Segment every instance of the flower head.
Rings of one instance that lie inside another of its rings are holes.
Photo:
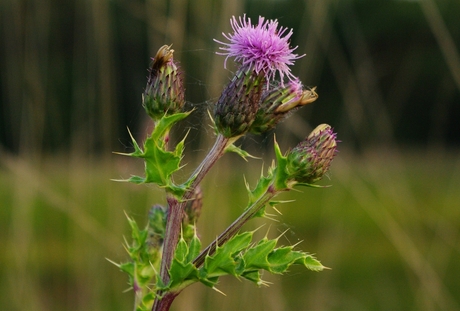
[[[302,84],[299,80],[291,80],[284,86],[280,85],[272,87],[262,92],[258,110],[255,119],[250,128],[250,132],[257,134],[263,133],[274,128],[279,122],[289,116],[292,112],[305,105],[313,102],[318,98],[318,94],[315,91],[316,87],[305,90]]]
[[[173,54],[174,50],[170,49],[170,46],[164,45],[158,51],[156,55],[153,59],[153,63],[150,69],[146,88],[142,98],[144,107],[146,111],[152,119],[157,120],[166,114],[172,114],[181,110],[185,103],[184,94],[185,90],[183,86],[182,75],[173,59]]]
[[[287,158],[288,164],[286,168],[290,178],[299,183],[313,184],[315,182],[321,179],[328,171],[331,163],[337,152],[337,135],[329,125],[325,124],[321,124],[314,129],[307,138],[290,151]]]
[[[250,68],[243,66],[238,70],[233,78],[230,82],[224,89],[216,104],[214,111],[214,118],[217,131],[224,136],[228,138],[237,137],[245,134],[249,129],[254,120],[259,107],[259,102],[262,91],[262,85],[265,80],[262,74],[258,74]]]
[[[295,79],[290,70],[289,66],[294,64],[294,60],[303,57],[292,52],[298,47],[290,48],[289,41],[293,31],[282,27],[278,28],[278,20],[267,20],[263,17],[259,17],[259,21],[257,25],[251,25],[251,19],[245,15],[237,20],[234,15],[230,21],[233,30],[233,34],[222,34],[230,43],[213,40],[223,45],[219,49],[223,51],[218,54],[227,56],[225,60],[225,66],[228,58],[235,57],[235,61],[241,62],[243,66],[249,66],[253,67],[257,74],[263,72],[268,82],[275,77],[277,71],[280,76],[282,85],[284,76],[286,76],[291,80]]]

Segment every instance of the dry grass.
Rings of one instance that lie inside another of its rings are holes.
[[[250,283],[224,278],[219,287],[227,297],[198,284],[186,290],[175,304],[175,310],[231,310],[240,309],[263,310],[387,310],[458,310],[459,285],[456,276],[460,273],[458,240],[460,235],[459,211],[457,207],[460,195],[455,188],[460,182],[460,162],[454,154],[432,154],[428,157],[414,154],[399,155],[395,152],[378,151],[355,159],[343,151],[334,164],[329,183],[334,186],[323,189],[306,189],[301,193],[286,194],[286,199],[294,197],[297,201],[277,207],[284,214],[277,217],[279,222],[267,221],[271,226],[260,229],[275,235],[291,227],[283,243],[294,243],[303,240],[299,247],[314,253],[332,270],[316,273],[295,268],[285,277],[265,276],[273,285],[268,288],[258,289]],[[34,310],[126,310],[131,308],[131,293],[122,293],[126,286],[126,276],[104,259],[126,261],[126,255],[121,245],[123,236],[130,236],[123,211],[141,221],[150,205],[163,200],[161,191],[151,187],[112,182],[108,178],[126,176],[128,170],[139,170],[130,162],[70,162],[61,158],[48,158],[39,167],[4,154],[2,158],[1,189],[2,213],[0,242],[6,251],[2,253],[0,304],[9,310],[29,309]],[[204,184],[205,206],[199,225],[203,240],[209,242],[230,222],[245,205],[243,182],[239,173],[229,169],[232,159],[227,158],[214,169]],[[237,161],[240,168],[249,170],[247,180],[256,179],[257,159],[248,164]],[[262,220],[255,220],[249,225],[254,228],[261,224]]]

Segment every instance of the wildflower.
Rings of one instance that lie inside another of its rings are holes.
[[[234,15],[230,21],[234,33],[230,34],[223,33],[223,36],[231,42],[227,43],[217,40],[213,41],[224,45],[218,49],[224,51],[217,54],[226,55],[224,66],[226,67],[227,58],[233,57],[244,66],[248,66],[253,67],[257,74],[262,72],[267,79],[267,83],[275,77],[276,72],[279,73],[282,85],[284,76],[287,76],[291,80],[295,79],[290,70],[289,66],[293,65],[294,61],[302,56],[292,53],[297,47],[291,48],[289,45],[289,40],[292,35],[292,29],[287,32],[287,28],[280,27],[278,30],[278,20],[267,20],[263,17],[259,17],[258,25],[251,25],[251,19],[245,15],[237,20]]]
[[[285,86],[278,85],[263,92],[260,102],[259,108],[254,121],[250,128],[250,132],[257,134],[263,133],[275,127],[281,120],[285,118],[291,113],[297,109],[307,104],[314,102],[318,98],[318,94],[315,91],[316,87],[304,91],[302,84],[299,80],[292,80]]]
[[[335,155],[337,150],[337,134],[333,132],[332,128],[326,124],[321,124],[313,130],[309,136],[305,140],[298,144],[295,148],[291,150],[287,157],[288,163],[286,168],[290,178],[297,182],[311,184],[321,179],[326,174]]]
[[[263,76],[257,74],[252,67],[247,68],[243,65],[237,72],[233,78],[223,91],[216,105],[214,113],[215,122],[218,132],[227,138],[236,137],[240,136],[247,132],[254,120],[258,108],[262,87],[264,80]]]
[[[172,114],[180,111],[184,105],[185,101],[184,96],[184,88],[181,73],[173,59],[173,54],[174,50],[170,49],[170,46],[164,45],[158,51],[156,55],[153,59],[153,63],[151,69],[150,69],[146,88],[142,97],[143,105],[146,111],[152,119],[157,120],[166,114]]]

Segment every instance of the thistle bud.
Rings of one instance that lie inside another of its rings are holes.
[[[190,224],[194,225],[197,221],[200,215],[201,215],[201,211],[203,202],[202,193],[201,187],[197,186],[195,190],[194,194],[192,198],[187,204],[185,207],[184,211],[183,222],[184,225]]]
[[[303,90],[302,84],[297,80],[289,82],[286,86],[280,85],[268,89],[262,93],[259,108],[249,131],[255,134],[261,134],[274,128],[279,122],[287,117],[294,111],[307,104],[314,102],[318,98],[318,94],[315,91],[316,87],[308,90]]]
[[[153,120],[157,120],[166,114],[172,114],[180,111],[184,105],[185,101],[184,96],[185,91],[183,85],[182,76],[177,65],[173,59],[173,51],[169,46],[163,45],[158,51],[156,55],[153,59],[153,64],[149,71],[147,85],[142,97],[143,105],[147,113]]]
[[[189,242],[193,238],[196,233],[196,223],[201,213],[202,205],[202,192],[199,186],[195,188],[195,191],[190,201],[188,201],[184,209],[182,221],[182,236],[185,241]]]
[[[287,157],[288,163],[286,169],[291,179],[297,182],[311,184],[321,179],[326,174],[335,155],[337,150],[337,143],[336,134],[328,124],[321,124],[313,130],[309,136],[305,140],[298,144],[295,148],[291,150]]]
[[[149,247],[152,251],[157,250],[163,245],[163,241],[165,233],[166,220],[167,216],[167,212],[165,208],[160,205],[156,204],[150,209],[148,217],[149,221],[148,225],[149,243]]]
[[[219,133],[228,138],[240,136],[248,131],[253,122],[258,108],[258,104],[264,82],[264,78],[262,74],[258,74],[251,68],[243,66],[237,72],[231,81],[223,91],[216,105],[214,113],[216,127]]]

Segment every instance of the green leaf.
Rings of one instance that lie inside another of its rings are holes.
[[[145,152],[142,156],[145,162],[145,170],[146,176],[144,182],[149,183],[155,183],[161,186],[167,186],[170,181],[168,179],[173,172],[179,169],[179,164],[181,159],[181,155],[178,155],[174,152],[168,151],[164,149],[164,143],[155,139],[153,136],[148,137],[144,143]]]
[[[253,190],[250,189],[248,184],[246,184],[246,186],[248,193],[249,199],[247,208],[248,208],[267,192],[268,187],[270,186],[272,182],[273,176],[268,176],[266,177],[262,175],[261,176],[258,181],[257,184]]]
[[[281,247],[276,249],[270,253],[267,259],[269,263],[269,271],[273,273],[278,274],[286,272],[289,267],[300,259],[305,257],[305,254],[302,252],[293,251],[291,246],[286,247]]]
[[[196,233],[196,230],[190,242],[189,249],[187,256],[187,262],[191,262],[199,255],[201,248],[201,242]]]
[[[138,176],[134,176],[130,177],[127,181],[135,184],[140,184],[145,182],[145,178]]]
[[[282,155],[280,148],[276,140],[274,142],[274,148],[276,159],[277,165],[275,174],[274,185],[275,189],[279,191],[285,190],[290,188],[288,184],[289,174],[287,173],[287,169],[286,169],[288,161],[287,162],[287,157]]]
[[[263,283],[262,278],[261,280],[261,275],[259,270],[253,270],[246,272],[241,275],[243,277],[250,281],[251,281],[259,285]]]
[[[228,145],[225,150],[227,152],[232,152],[237,154],[246,161],[247,161],[247,158],[260,159],[257,157],[253,156],[246,151],[238,147],[233,144]]]
[[[169,272],[170,278],[170,282],[165,289],[174,290],[178,290],[186,286],[191,283],[198,281],[198,270],[192,263],[194,258],[199,254],[201,247],[201,243],[196,233],[191,240],[188,246],[182,234],[180,239],[176,248],[175,253]]]
[[[177,113],[175,113],[171,115],[166,115],[161,118],[156,124],[151,136],[156,140],[163,140],[163,138],[170,130],[174,124],[188,117],[191,112],[190,110],[189,112]]]
[[[314,271],[321,271],[327,268],[323,266],[320,261],[319,261],[314,257],[310,255],[306,254],[303,258],[301,258],[294,263],[303,265],[308,269]]]
[[[134,274],[134,266],[133,262],[127,262],[119,265],[120,270],[127,273],[128,275],[133,276]]]
[[[269,270],[269,262],[267,258],[269,254],[274,248],[276,246],[277,240],[272,240],[265,238],[260,240],[257,245],[247,250],[244,255],[244,259],[246,267],[246,269],[262,269]]]
[[[174,124],[188,116],[190,112],[185,113],[178,113],[162,117],[156,124],[151,134],[144,142],[144,150],[141,149],[130,133],[135,151],[129,154],[122,154],[133,157],[143,158],[145,162],[145,177],[133,176],[126,181],[138,184],[145,183],[154,183],[161,187],[166,188],[166,190],[173,194],[177,197],[181,197],[186,191],[186,185],[180,186],[174,184],[171,179],[171,175],[175,172],[180,169],[180,164],[184,148],[185,141],[183,140],[177,144],[173,151],[168,151],[166,148],[165,138]]]
[[[179,240],[178,244],[177,244],[175,252],[174,257],[178,262],[184,263],[187,257],[188,252],[188,248],[187,244],[183,238],[181,237]]]
[[[170,277],[170,282],[168,285],[168,289],[175,289],[183,287],[185,282],[190,281],[187,283],[198,281],[198,271],[194,265],[190,262],[188,263],[180,262],[175,258],[174,258],[171,265],[169,273]]]
[[[142,304],[148,308],[146,309],[150,311],[155,298],[155,294],[153,292],[149,292],[144,296],[142,300]]]
[[[229,240],[222,246],[217,248],[215,254],[212,256],[206,256],[204,265],[201,269],[203,271],[207,278],[219,276],[227,274],[236,275],[236,268],[238,263],[233,259],[234,255],[240,252],[244,249],[248,247],[252,239],[253,233],[251,232],[243,232],[245,233],[238,234]]]

